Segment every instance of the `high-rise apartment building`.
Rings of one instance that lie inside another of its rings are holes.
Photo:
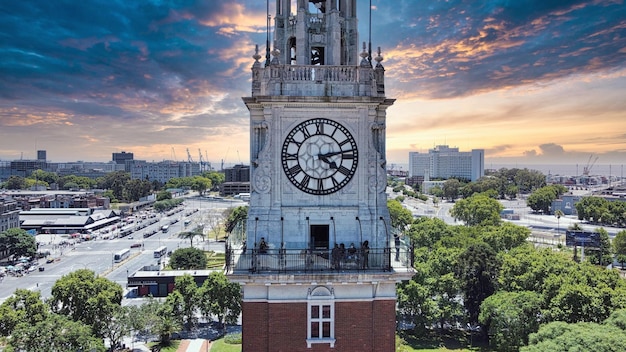
[[[460,152],[458,148],[451,148],[446,145],[439,145],[434,148],[429,150],[428,153],[412,152],[409,153],[409,177],[422,177],[426,180],[439,178],[442,179],[457,178],[475,181],[484,175],[484,149],[474,149],[469,152]]]

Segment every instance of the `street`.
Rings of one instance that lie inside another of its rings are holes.
[[[17,288],[41,291],[42,298],[47,298],[51,296],[51,290],[55,282],[63,276],[79,269],[88,269],[121,285],[126,288],[127,276],[146,265],[157,265],[158,259],[153,258],[153,251],[161,246],[167,246],[169,252],[190,246],[190,241],[178,238],[178,234],[184,230],[190,230],[203,223],[205,234],[210,230],[209,226],[216,226],[211,221],[228,208],[247,204],[243,202],[224,199],[212,199],[197,197],[188,197],[184,204],[184,211],[171,216],[178,220],[170,226],[168,233],[160,232],[160,227],[164,224],[169,224],[172,219],[164,216],[160,217],[159,221],[129,235],[122,238],[105,239],[97,238],[93,240],[60,246],[49,244],[42,246],[40,250],[49,250],[52,254],[48,257],[56,259],[51,263],[46,263],[46,259],[39,259],[39,266],[44,268],[43,271],[36,270],[20,276],[5,276],[0,283],[0,303],[12,295]],[[224,243],[213,240],[202,241],[198,237],[194,241],[194,247],[201,248],[205,250],[224,251]],[[130,258],[116,264],[113,255],[123,249],[130,249]],[[144,233],[157,230],[155,234],[147,238],[143,237]],[[183,218],[190,220],[188,226],[184,226]],[[183,216],[194,209],[199,209],[188,216]],[[62,238],[57,235],[56,242],[60,243]],[[46,238],[45,243],[49,243],[53,240]],[[132,244],[141,245],[131,249]]]

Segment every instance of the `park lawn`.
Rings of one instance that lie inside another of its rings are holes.
[[[181,340],[170,340],[170,345],[166,347],[162,347],[159,352],[176,352],[181,342]],[[154,343],[150,343],[146,346],[149,348],[153,348],[151,347],[155,346],[160,344],[157,342],[152,342]]]
[[[396,352],[445,352],[449,351],[462,352],[471,352],[473,351],[488,352],[492,350],[485,346],[476,346],[468,347],[467,340],[467,336],[461,333],[433,334],[430,336],[418,338],[404,333],[396,334]]]
[[[223,338],[222,338],[212,342],[210,351],[213,352],[241,352],[242,348],[242,344],[229,344],[225,342]]]
[[[210,252],[205,252],[205,255],[207,259],[207,262],[206,269],[218,269],[222,268],[225,264],[225,253],[217,253],[213,251],[208,251]]]

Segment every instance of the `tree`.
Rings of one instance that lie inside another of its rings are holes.
[[[483,194],[474,194],[468,198],[457,201],[450,211],[451,215],[455,218],[464,221],[466,225],[470,226],[479,225],[499,225],[501,221],[500,213],[504,208],[498,201]]]
[[[0,251],[7,251],[8,255],[14,259],[24,256],[25,257],[34,257],[37,251],[37,245],[34,236],[30,235],[26,231],[19,228],[12,228],[0,233]]]
[[[596,250],[592,251],[591,254],[588,258],[591,263],[603,266],[612,263],[613,255],[613,248],[607,231],[603,228],[599,228],[594,232],[598,233],[600,242],[600,247]]]
[[[167,301],[160,301],[150,296],[147,303],[143,304],[139,307],[139,311],[143,317],[132,322],[133,329],[138,330],[145,329],[151,333],[159,336],[161,345],[166,346],[170,345],[171,336],[174,332],[178,331],[182,326],[176,316],[174,310],[174,306],[171,302],[168,295]]]
[[[180,248],[173,252],[170,258],[170,265],[173,269],[178,270],[206,269],[207,261],[206,256],[202,250],[194,248]]]
[[[93,271],[85,269],[80,269],[76,271],[64,276],[57,280],[52,288],[50,302],[53,312],[65,315],[75,321],[79,321],[92,326],[95,334],[98,336],[103,336],[106,322],[112,319],[115,311],[121,304],[123,291],[122,286],[103,277],[98,277]]]
[[[432,296],[430,287],[425,283],[426,275],[416,275],[413,279],[405,283],[400,284],[397,289],[398,303],[398,309],[401,314],[412,318],[412,321],[415,325],[415,330],[422,333],[426,332],[428,327],[436,320],[435,312],[437,308],[434,300]]]
[[[22,323],[18,325],[11,336],[10,345],[18,351],[41,352],[93,351],[98,352],[104,352],[105,350],[102,339],[93,336],[91,327],[81,322],[73,321],[64,315],[58,314],[51,314],[44,320],[31,325],[27,323]]]
[[[389,210],[391,221],[391,226],[396,229],[403,231],[405,230],[406,226],[413,222],[413,218],[412,213],[407,209],[402,206],[401,203],[392,199],[387,201],[387,206]]]
[[[102,336],[110,341],[110,347],[117,348],[122,346],[123,337],[130,335],[132,325],[130,315],[131,310],[130,307],[113,306],[112,314],[102,325]]]
[[[25,323],[33,325],[46,319],[49,313],[49,308],[41,299],[41,295],[39,291],[32,291],[24,289],[17,289],[14,294],[5,300],[0,306],[0,335],[5,336],[10,336],[15,328],[20,323]]]
[[[146,180],[136,179],[131,180],[127,181],[123,188],[123,196],[125,200],[130,202],[137,201],[143,197],[145,197],[150,194],[151,189],[152,185],[150,181]]]
[[[192,231],[188,231],[182,232],[178,234],[178,237],[182,239],[186,239],[190,240],[190,246],[193,247],[193,239],[196,237],[204,237],[201,226]]]
[[[617,260],[621,263],[623,269],[624,265],[624,262],[626,262],[626,230],[621,230],[623,231],[618,232],[613,240],[613,245],[615,252],[617,256]]]
[[[171,192],[170,192],[163,190],[157,193],[157,201],[162,201],[172,199],[172,195]]]
[[[113,198],[119,200],[124,199],[124,187],[130,179],[130,173],[122,171],[116,171],[107,174],[103,177],[98,178],[97,183],[101,188],[108,189],[112,191],[114,196]]]
[[[227,217],[225,225],[225,229],[226,233],[232,233],[236,227],[241,226],[245,229],[245,224],[247,220],[248,214],[248,206],[240,206],[233,209],[231,213]]]
[[[486,298],[481,304],[480,309],[479,321],[488,331],[490,339],[490,345],[494,347],[498,351],[518,351],[519,347],[527,344],[528,335],[537,331],[541,322],[541,311],[542,299],[539,293],[529,291],[511,292],[502,291],[494,294]]]
[[[525,243],[531,232],[527,227],[516,225],[509,222],[505,222],[499,226],[490,226],[485,228],[481,235],[483,241],[487,243],[497,252],[510,250]]]
[[[460,190],[463,185],[459,180],[455,179],[449,179],[444,182],[443,187],[443,196],[451,201],[452,201],[456,200],[459,196],[460,192]]]
[[[175,300],[179,303],[178,311],[179,309],[182,314],[181,318],[182,318],[183,325],[188,331],[195,325],[196,319],[195,313],[199,306],[199,292],[198,285],[192,275],[186,274],[175,278],[175,293],[180,294],[180,299]]]
[[[26,187],[26,182],[24,178],[19,176],[13,176],[9,177],[5,184],[6,189],[13,190],[18,190],[25,189]]]
[[[193,181],[191,187],[192,190],[196,191],[202,196],[206,190],[211,188],[211,179],[200,176],[195,176],[194,178],[193,176]]]
[[[529,345],[520,349],[521,352],[542,352],[547,351],[556,352],[579,351],[610,352],[626,350],[626,333],[622,330],[616,327],[609,325],[602,325],[595,323],[584,323],[570,324],[563,322],[552,322],[541,327],[537,333],[534,333],[529,336]]]
[[[34,170],[27,178],[36,180],[40,182],[41,185],[41,181],[42,182],[46,184],[56,183],[58,179],[59,178],[57,174],[53,172],[49,172],[38,169],[39,170]]]
[[[215,271],[210,274],[198,291],[198,295],[200,303],[200,310],[205,317],[212,315],[216,316],[220,325],[227,324],[236,324],[238,318],[242,311],[241,300],[241,288],[239,284],[229,281],[224,273]]]
[[[209,171],[211,172],[203,172],[202,176],[211,180],[211,190],[218,190],[220,185],[225,181],[225,174],[221,172],[213,171]]]
[[[545,214],[550,214],[550,207],[552,206],[552,202],[558,198],[558,195],[554,187],[550,186],[546,186],[539,189],[533,192],[526,200],[526,204],[533,210],[537,212],[541,212]]]
[[[485,299],[495,292],[498,263],[496,256],[496,252],[487,244],[479,242],[468,247],[460,256],[455,275],[460,281],[464,299],[464,304],[468,314],[469,323],[477,323],[480,310],[480,306]]]

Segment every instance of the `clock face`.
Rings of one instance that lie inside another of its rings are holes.
[[[317,195],[325,195],[333,193],[344,187],[352,178],[356,171],[358,160],[358,151],[355,140],[345,127],[334,121],[321,118],[315,118],[303,122],[296,126],[287,136],[283,144],[281,157],[284,172],[293,185],[307,193]]]

